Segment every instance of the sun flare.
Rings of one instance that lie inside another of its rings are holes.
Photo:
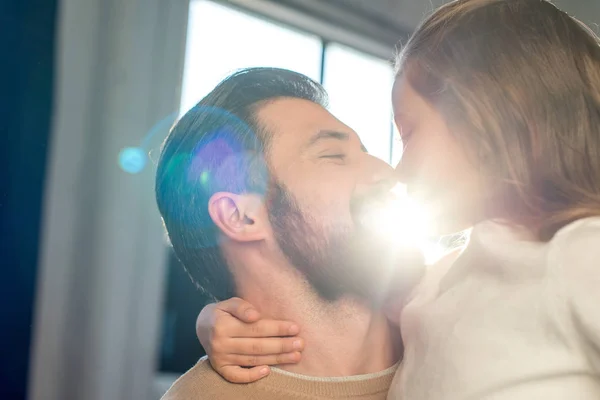
[[[369,211],[366,217],[368,225],[376,234],[381,235],[382,239],[401,246],[417,248],[422,251],[428,264],[436,261],[444,252],[443,246],[433,243],[431,239],[435,231],[434,222],[426,207],[410,198],[407,193],[404,185],[398,184],[391,191],[393,195],[393,200],[388,201],[384,206],[375,208]]]

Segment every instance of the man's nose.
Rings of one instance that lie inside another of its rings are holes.
[[[365,186],[365,189],[373,190],[376,186],[383,190],[389,190],[398,182],[394,174],[394,169],[387,163],[375,157],[368,155],[363,166],[359,186]]]

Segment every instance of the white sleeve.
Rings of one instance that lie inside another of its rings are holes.
[[[574,223],[574,228],[568,227],[566,232],[562,233],[557,245],[557,258],[560,265],[561,273],[569,301],[568,305],[573,323],[580,336],[583,348],[593,368],[600,373],[600,218],[593,218]]]

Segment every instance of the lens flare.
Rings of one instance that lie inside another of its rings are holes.
[[[146,154],[142,148],[136,147],[129,147],[122,149],[119,155],[119,164],[122,170],[131,174],[137,174],[141,172],[144,168],[146,164],[147,158]]]
[[[368,210],[363,217],[365,225],[384,240],[389,241],[391,245],[395,245],[410,248],[416,248],[421,249],[428,263],[436,260],[444,251],[438,247],[431,244],[430,239],[434,230],[433,222],[429,213],[426,208],[416,202],[407,195],[405,186],[398,184],[391,191],[392,195],[383,205],[379,204]]]

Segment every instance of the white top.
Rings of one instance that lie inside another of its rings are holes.
[[[556,400],[600,400],[600,218],[588,218],[571,224],[559,231],[549,243],[534,242],[522,232],[491,222],[483,223],[474,228],[467,248],[450,268],[435,268],[430,271],[401,315],[401,329],[405,344],[404,361],[393,382],[388,399],[417,400],[529,400],[533,399]]]

